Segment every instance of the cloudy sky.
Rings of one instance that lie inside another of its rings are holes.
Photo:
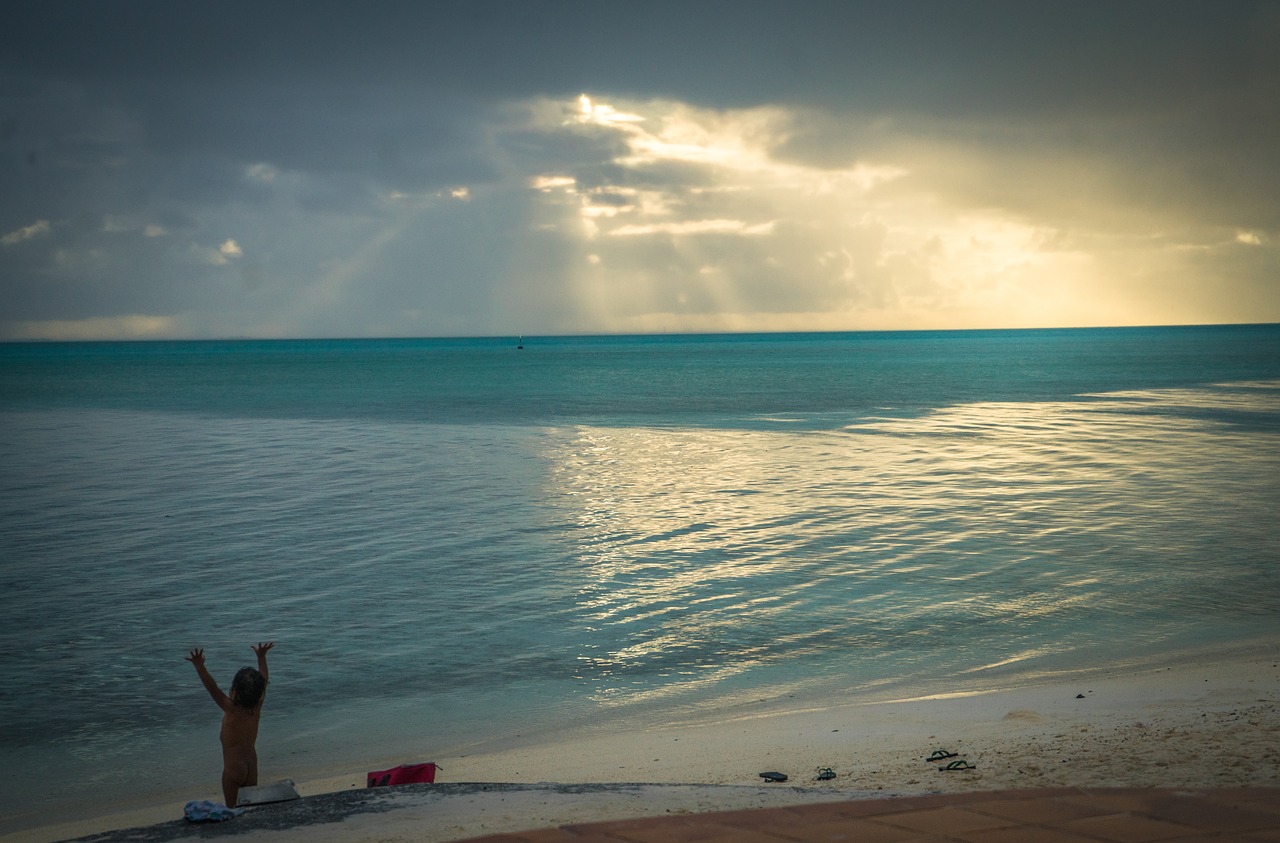
[[[801,2],[344,2],[73,2],[8,2],[0,35],[0,338],[408,336],[694,331],[1011,327],[1280,321],[1280,2]]]

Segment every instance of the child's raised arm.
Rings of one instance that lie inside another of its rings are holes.
[[[193,664],[204,686],[214,701],[221,709],[226,710],[231,704],[231,700],[218,686],[216,682],[205,667],[203,650],[198,648],[192,650],[186,659]]]
[[[257,656],[257,668],[265,680],[269,681],[266,653],[274,646],[274,642],[260,643],[256,646],[251,647]]]

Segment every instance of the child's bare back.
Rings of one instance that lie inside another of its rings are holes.
[[[229,807],[235,807],[239,788],[256,785],[258,777],[256,745],[262,705],[268,681],[266,654],[273,646],[273,641],[253,646],[258,662],[258,669],[247,668],[240,669],[232,683],[230,694],[223,693],[205,667],[203,650],[193,649],[187,659],[194,665],[201,680],[215,702],[223,711],[220,740],[222,746],[224,766],[222,781],[225,803]]]

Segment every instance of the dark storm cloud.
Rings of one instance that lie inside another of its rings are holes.
[[[567,94],[592,86],[621,95],[671,97],[706,106],[740,107],[774,101],[988,117],[1021,113],[1161,110],[1181,103],[1215,100],[1228,91],[1247,98],[1274,92],[1276,9],[1265,2],[1078,2],[1067,4],[917,2],[886,4],[840,2],[556,3],[321,2],[184,4],[75,2],[12,4],[3,44],[7,65],[41,76],[123,82],[164,78],[184,84],[213,83],[237,91],[355,86],[371,94],[401,88],[491,99]]]

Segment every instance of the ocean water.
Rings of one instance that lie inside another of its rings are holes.
[[[0,345],[0,832],[70,816],[88,799],[216,792],[220,767],[216,711],[183,656],[198,645],[224,687],[258,640],[274,640],[272,682],[259,743],[263,778],[305,778],[370,762],[430,760],[492,742],[532,740],[561,728],[609,729],[833,700],[889,698],[1013,684],[1089,669],[1139,667],[1276,640],[1280,603],[1280,325],[1086,330],[562,338],[478,339]]]

